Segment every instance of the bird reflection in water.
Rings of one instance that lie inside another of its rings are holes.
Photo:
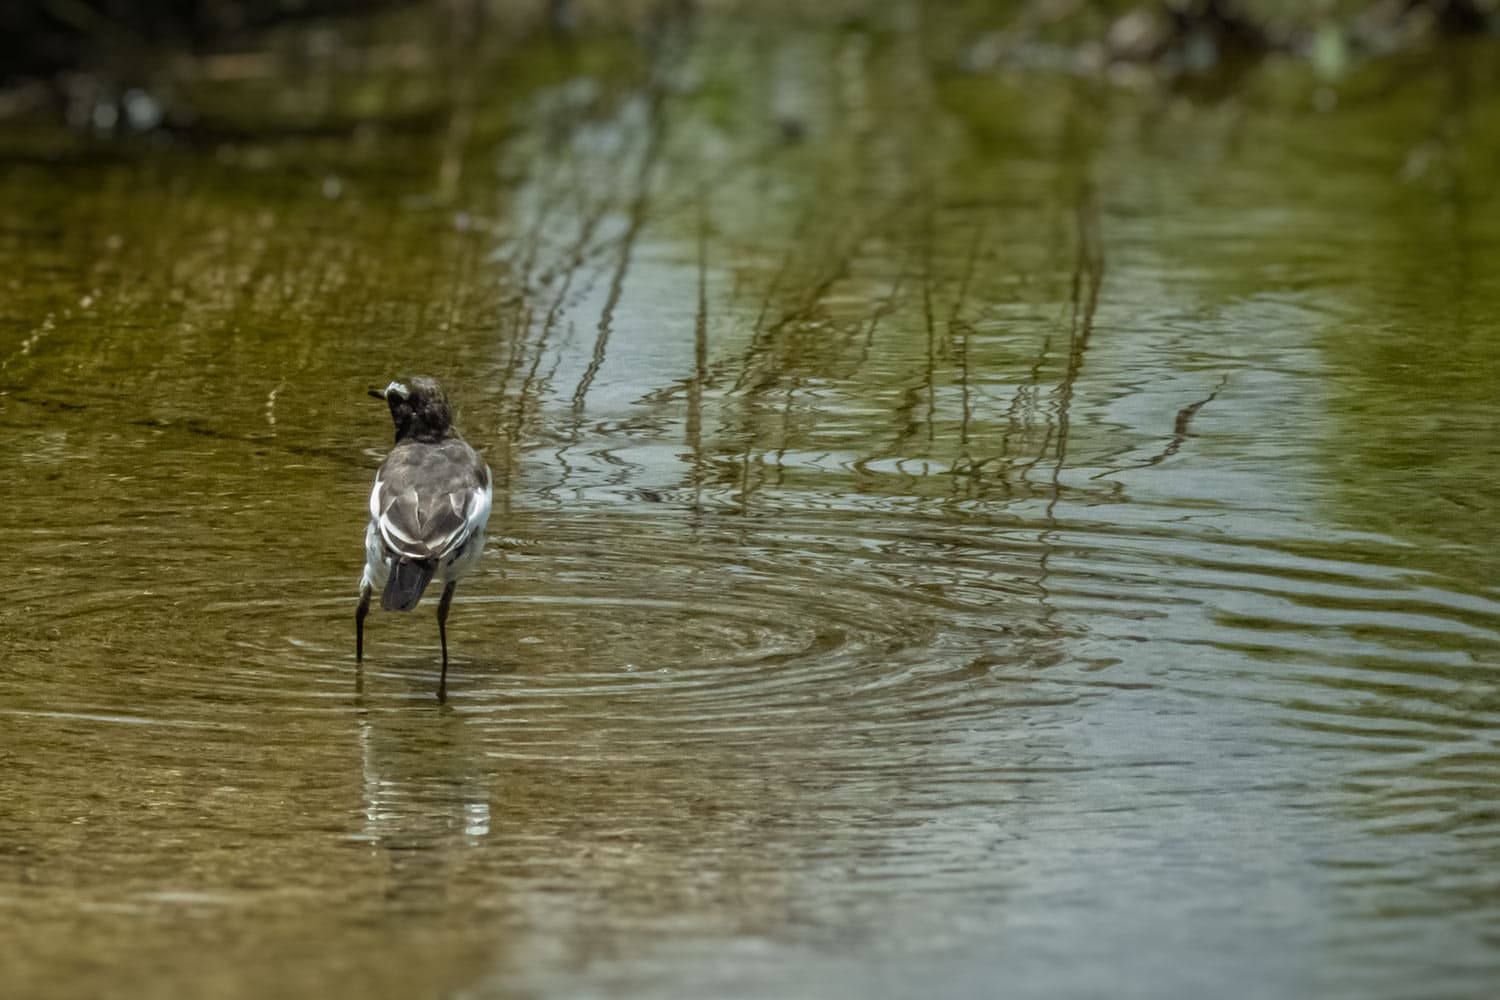
[[[397,908],[427,911],[446,906],[451,868],[465,851],[481,845],[491,833],[490,790],[482,764],[483,757],[467,731],[464,716],[447,708],[434,714],[427,705],[397,704],[376,707],[361,693],[356,696],[357,732],[363,780],[363,838],[382,849],[390,860],[390,876],[385,896]]]

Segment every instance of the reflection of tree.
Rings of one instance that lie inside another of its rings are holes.
[[[1043,498],[1093,486],[1060,475],[1077,429],[1069,420],[1098,303],[1099,210],[1071,208],[1087,185],[1093,112],[1083,91],[1005,105],[951,94],[919,40],[922,10],[903,4],[888,20],[914,30],[894,33],[832,27],[804,32],[792,43],[774,30],[699,27],[673,67],[658,68],[644,88],[691,78],[694,89],[669,91],[672,134],[663,144],[641,129],[629,98],[610,102],[627,113],[611,125],[596,117],[563,129],[550,162],[535,165],[521,205],[535,220],[525,230],[581,234],[535,270],[558,275],[518,322],[530,332],[513,425],[548,434],[535,417],[566,389],[550,386],[549,366],[566,365],[558,332],[593,326],[601,332],[585,371],[572,381],[572,428],[558,462],[576,462],[585,394],[601,370],[605,336],[644,287],[623,270],[636,244],[692,246],[673,283],[701,290],[681,377],[648,394],[649,421],[679,423],[691,453],[691,486],[745,508],[767,491],[814,489],[837,493],[916,494],[932,499]],[[1040,205],[1017,197],[1045,170],[1056,170],[1062,200]],[[1000,158],[986,147],[997,129],[1014,142]],[[620,153],[604,159],[584,153],[602,146]],[[1030,237],[1036,230],[1057,234],[1048,244]]]

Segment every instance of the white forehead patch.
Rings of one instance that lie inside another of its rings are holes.
[[[403,399],[409,397],[410,391],[406,385],[397,381],[393,381],[387,386],[386,393],[389,394],[394,393]]]

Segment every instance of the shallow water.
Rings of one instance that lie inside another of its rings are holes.
[[[104,142],[15,127],[0,152],[0,524],[12,563],[0,620],[0,962],[14,996],[918,996],[1246,996],[1482,996],[1500,972],[1500,596],[1496,581],[1500,374],[1490,332],[1500,303],[1494,52],[1462,49],[1421,65],[1375,65],[1342,86],[1335,109],[1298,70],[1272,65],[1223,101],[1112,89],[1043,73],[960,75],[940,53],[953,28],[898,5],[868,21],[706,19],[478,56],[456,70],[398,58],[375,127],[311,130],[364,98],[272,92],[261,131]],[[498,477],[490,553],[454,602],[449,703],[438,705],[433,611],[370,617],[363,670],[351,649],[366,494],[391,430],[365,388],[411,370],[440,376]],[[230,85],[203,86],[201,107],[249,99]]]

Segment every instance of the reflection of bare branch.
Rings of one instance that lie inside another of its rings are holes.
[[[972,418],[971,377],[969,343],[973,327],[962,315],[977,264],[985,227],[982,218],[976,226],[966,257],[965,268],[948,321],[949,338],[954,342],[957,355],[961,406],[959,437],[960,455],[954,467],[955,474],[961,471],[972,476],[978,473],[969,453]],[[954,476],[954,490],[957,491],[959,480]],[[969,485],[974,486],[971,478]]]
[[[935,387],[935,374],[937,358],[936,333],[932,296],[933,281],[931,255],[931,235],[930,216],[925,249],[922,292],[923,317],[925,330],[927,353],[923,387],[927,402],[926,435],[929,444],[934,440],[936,408]]]
[[[895,311],[906,276],[906,264],[904,260],[902,268],[896,275],[888,292],[874,304],[864,325],[864,340],[859,361],[861,366],[867,363],[873,346],[875,334],[882,320]]]
[[[767,320],[770,313],[772,301],[786,275],[790,272],[793,262],[793,255],[789,250],[782,258],[781,262],[761,300],[748,346],[745,351],[746,359],[731,391],[739,391],[749,380],[753,360],[764,352],[768,334]],[[794,233],[792,244],[794,246],[801,242],[802,232],[801,227]]]
[[[773,465],[774,472],[773,485],[780,487],[784,479],[785,469],[784,461],[792,433],[792,417],[795,395],[801,384],[801,379],[793,378],[788,381],[785,398],[781,411],[780,435]]]
[[[1134,469],[1141,469],[1157,465],[1176,454],[1191,435],[1190,425],[1192,418],[1208,403],[1214,401],[1228,382],[1228,375],[1222,377],[1213,390],[1205,397],[1178,410],[1174,422],[1173,435],[1162,451],[1139,463],[1108,469],[1089,478],[1096,480]]]
[[[626,232],[622,241],[617,265],[613,273],[609,290],[597,327],[597,334],[590,361],[572,396],[575,439],[582,416],[587,392],[604,362],[615,310],[621,298],[635,244],[646,219],[650,193],[650,180],[658,159],[666,132],[666,119],[661,113],[663,94],[659,87],[651,95],[649,118],[650,137],[639,168]]]
[[[546,345],[565,312],[598,276],[596,269],[585,266],[597,247],[594,236],[618,198],[613,190],[597,198],[601,178],[583,176],[570,137],[580,115],[567,104],[552,129],[568,175],[548,188],[559,196],[556,200],[544,196],[528,240],[522,273],[528,288],[532,287],[535,255],[552,208],[570,192],[578,206],[579,229],[577,238],[538,279],[556,279],[557,286],[532,349],[532,362],[519,392],[515,413],[508,432],[515,437],[528,411],[540,405],[541,387],[551,379],[538,379]],[[587,392],[603,363],[616,307],[621,299],[636,239],[645,223],[650,191],[650,179],[664,141],[665,119],[660,112],[668,88],[661,74],[671,60],[651,60],[657,74],[642,86],[650,107],[649,141],[634,178],[628,226],[619,244],[619,256],[600,318],[590,362],[573,395],[575,440]],[[665,21],[654,25],[648,41],[654,50],[663,45],[671,25]]]
[[[902,392],[901,401],[894,412],[899,428],[895,438],[883,454],[900,456],[908,444],[925,424],[927,442],[933,442],[936,409],[935,386],[938,355],[936,322],[933,298],[933,269],[932,254],[933,226],[929,207],[923,230],[921,272],[921,306],[926,348],[925,362],[920,380]],[[925,417],[917,417],[918,406],[925,399]]]
[[[1104,270],[1103,254],[1098,232],[1097,206],[1091,189],[1085,188],[1077,207],[1077,254],[1072,283],[1068,356],[1066,369],[1057,391],[1057,437],[1048,516],[1059,498],[1061,473],[1066,460],[1069,437],[1071,405],[1093,327]]]
[[[697,269],[698,273],[697,304],[694,327],[694,373],[688,387],[685,436],[692,455],[692,480],[694,492],[694,509],[701,508],[701,496],[705,475],[702,435],[702,399],[704,387],[708,377],[707,344],[708,311],[707,290],[707,248],[708,220],[705,195],[700,192],[700,214],[697,238]]]
[[[1033,403],[1051,350],[1052,338],[1050,334],[1043,338],[1042,345],[1030,370],[1027,383],[1018,387],[1006,411],[1006,426],[1000,437],[999,459],[1007,459],[1011,453],[1011,438],[1026,427],[1028,410],[1035,410]],[[1008,482],[1012,470],[1023,483],[1032,468],[1040,463],[1050,444],[1052,431],[1049,426],[1041,448],[1030,461],[1011,465],[1002,472]]]
[[[835,233],[830,246],[811,261],[807,260],[808,231],[817,220],[810,216],[804,217],[795,228],[788,242],[789,247],[761,301],[761,306],[740,373],[732,389],[738,391],[753,383],[768,389],[780,378],[781,372],[775,368],[758,379],[752,377],[759,369],[757,362],[774,361],[771,349],[782,335],[817,317],[825,299],[836,284],[850,276],[853,261],[874,233],[880,233],[907,208],[907,198],[896,198],[893,204],[871,217],[860,216],[850,220],[842,232]],[[777,312],[774,308],[779,293],[799,271],[812,271],[813,281],[801,287],[794,301]]]
[[[1104,269],[1103,253],[1098,232],[1097,206],[1092,190],[1086,183],[1081,188],[1076,208],[1076,248],[1071,290],[1067,364],[1055,394],[1057,398],[1056,439],[1048,500],[1045,510],[1045,524],[1038,536],[1040,548],[1035,582],[1043,612],[1043,621],[1050,622],[1057,610],[1051,599],[1051,561],[1055,548],[1053,537],[1057,532],[1056,508],[1060,498],[1062,470],[1067,458],[1072,401],[1092,331]],[[1032,465],[1038,464],[1046,453],[1044,448]]]
[[[814,316],[818,306],[834,283],[847,274],[847,258],[842,257],[802,294],[798,302],[785,310],[774,320],[769,320],[775,295],[787,275],[793,271],[795,254],[790,250],[783,258],[782,262],[763,300],[753,336],[746,352],[746,362],[734,387],[737,391],[749,383],[755,359],[765,357],[776,336],[796,323],[808,320]],[[798,247],[802,241],[800,231],[791,244]]]
[[[517,438],[528,412],[540,406],[540,384],[537,379],[547,342],[556,327],[574,278],[578,271],[577,256],[587,244],[593,232],[603,217],[603,207],[599,206],[581,220],[579,233],[568,265],[564,267],[563,277],[543,321],[537,340],[532,349],[533,354],[532,363],[519,390],[514,417],[508,429],[513,441]]]

